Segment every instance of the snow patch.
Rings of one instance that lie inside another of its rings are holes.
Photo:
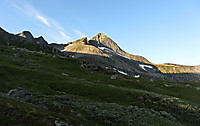
[[[73,46],[73,44],[69,44],[68,46],[64,47],[63,51],[62,49],[61,52],[63,52],[67,50],[65,48],[67,48],[71,46]]]
[[[189,84],[187,84],[184,86],[192,88],[193,87]]]
[[[76,56],[71,56],[73,58]]]
[[[139,64],[139,65],[143,70],[148,71],[144,68],[147,67],[145,68],[149,68],[153,69],[153,67],[149,65],[147,65]]]
[[[122,71],[118,70],[117,70],[119,73],[127,76],[128,74]]]
[[[163,85],[166,87],[172,87],[172,85],[166,84]]]
[[[117,87],[114,85],[107,85],[111,87]]]
[[[116,71],[116,68],[114,68],[112,69]]]
[[[99,49],[104,50],[108,50],[113,53],[120,56],[125,58],[131,60],[130,58],[120,54],[112,50],[105,47],[98,47]],[[112,56],[112,55],[111,54],[111,56]]]
[[[140,78],[140,75],[135,75],[134,78]]]
[[[67,51],[64,49],[62,50],[60,51],[62,52]]]
[[[68,44],[70,45],[66,46],[67,47],[73,46],[73,44]]]
[[[66,76],[70,76],[68,74],[64,73],[62,73],[62,75]]]

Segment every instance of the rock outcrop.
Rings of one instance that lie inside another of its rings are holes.
[[[24,38],[26,38],[27,41],[34,43],[36,43],[36,42],[32,34],[28,31],[23,31],[23,32],[16,35]]]
[[[108,57],[108,55],[106,55],[103,51],[92,45],[89,45],[87,38],[88,37],[83,37],[85,38],[82,38],[73,42],[69,42],[67,45],[66,47],[65,45],[64,51],[69,52],[79,53],[88,54],[92,54],[97,55],[104,56]]]
[[[7,32],[3,29],[0,27],[0,35],[3,39],[7,41],[7,42],[15,40],[24,41],[34,43],[46,45],[48,44],[46,40],[41,36],[37,38],[34,38],[32,34],[28,31],[24,31],[21,33],[14,35],[15,34],[11,34]]]
[[[33,39],[37,42],[36,43],[47,45],[48,44],[46,40],[41,36],[40,37]]]
[[[33,98],[32,94],[30,93],[31,92],[23,88],[15,88],[17,89],[13,89],[8,92],[7,95],[13,97],[19,98],[27,102],[32,100]]]
[[[100,71],[100,67],[94,64],[90,63],[86,61],[81,61],[81,67],[93,70],[94,71]]]
[[[34,38],[32,34],[28,31],[23,31],[22,33],[16,34],[16,35],[20,37],[25,38],[26,41],[39,44],[47,45],[48,44],[46,40],[41,36],[37,38]]]

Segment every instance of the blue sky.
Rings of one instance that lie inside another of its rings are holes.
[[[25,30],[29,30],[36,37],[41,35],[49,42],[66,43],[69,41],[73,41],[85,36],[91,38],[100,32],[111,38],[124,50],[132,54],[144,56],[150,61],[154,63],[174,63],[188,65],[200,65],[200,0],[103,0],[99,1],[95,0],[11,0],[0,0],[0,27],[12,33],[18,33]]]

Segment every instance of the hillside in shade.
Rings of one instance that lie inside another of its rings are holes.
[[[130,54],[121,49],[112,39],[101,33],[89,40],[86,37],[67,44],[58,44],[54,43],[50,44],[42,37],[35,38],[31,33],[27,31],[17,34],[11,34],[0,28],[0,121],[0,126],[42,126],[46,125],[55,126],[100,126],[104,125],[115,126],[132,126],[136,125],[147,126],[158,126],[162,125],[179,126],[191,126],[200,124],[200,81],[199,66],[186,66],[174,64],[154,64],[143,57]]]

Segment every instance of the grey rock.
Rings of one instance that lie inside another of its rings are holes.
[[[15,52],[14,57],[19,58],[23,57],[22,56],[20,53],[16,53]]]
[[[19,98],[25,101],[27,101],[27,102],[32,100],[33,98],[32,94],[30,93],[31,92],[23,88],[15,88],[17,89],[13,89],[8,92],[7,95],[13,97]]]
[[[38,44],[42,44],[47,45],[48,44],[46,40],[41,36],[37,38],[35,38],[35,40]]]
[[[68,124],[61,121],[57,121],[57,120],[54,122],[56,126],[70,126]]]

